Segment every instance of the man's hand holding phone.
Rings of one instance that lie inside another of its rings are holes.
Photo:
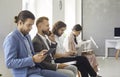
[[[32,57],[34,62],[36,63],[40,63],[41,62],[45,59],[47,55],[44,54],[48,52],[48,50],[43,50],[41,51],[39,52],[41,53],[38,53]]]
[[[49,51],[44,54],[44,55],[48,55],[54,52],[55,50],[55,48],[52,48],[48,50]]]

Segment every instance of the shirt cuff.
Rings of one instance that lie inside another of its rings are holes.
[[[58,64],[56,64],[56,69],[58,69]]]

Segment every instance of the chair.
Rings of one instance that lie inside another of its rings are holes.
[[[119,48],[116,52],[115,57],[117,61],[119,56],[120,50]]]
[[[78,77],[82,77],[80,71],[78,69]]]

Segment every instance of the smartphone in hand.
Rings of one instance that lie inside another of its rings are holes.
[[[44,55],[48,55],[54,52],[55,50],[55,48],[52,48],[48,50],[49,51],[44,54]]]

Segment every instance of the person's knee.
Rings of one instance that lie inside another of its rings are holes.
[[[73,71],[68,70],[70,71],[66,72],[69,76],[70,77],[75,77],[76,76]]]
[[[77,74],[78,68],[76,66],[72,65],[70,66],[74,73]]]
[[[69,66],[65,67],[65,69],[70,70],[75,74],[77,74],[78,69],[77,68],[75,65],[67,65]]]
[[[68,69],[60,69],[56,71],[62,74],[67,75],[69,77],[75,77],[75,75],[73,71]]]
[[[59,70],[57,72],[56,71],[51,71],[51,70],[42,70],[42,72],[41,72],[44,77],[70,77],[66,74],[64,72],[62,73],[62,71],[61,70]],[[60,73],[61,72],[61,73]]]

